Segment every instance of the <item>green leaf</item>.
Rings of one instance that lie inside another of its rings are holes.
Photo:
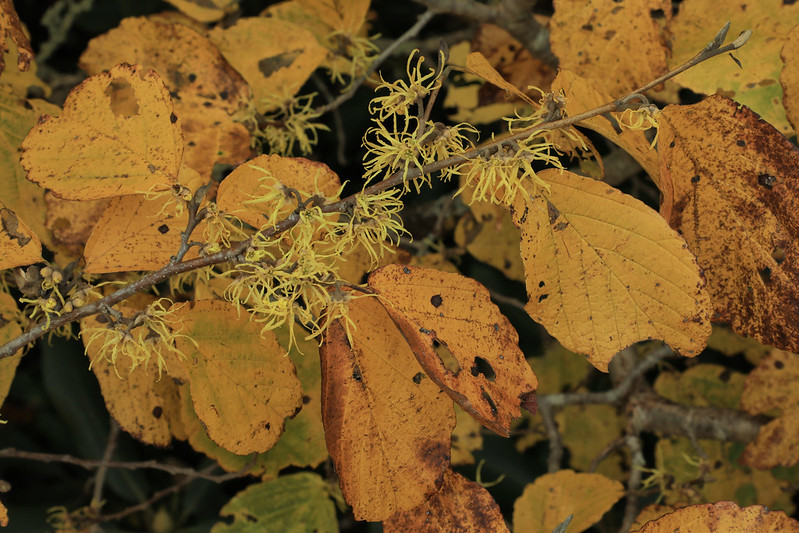
[[[254,532],[297,533],[311,531],[321,533],[338,531],[334,505],[328,494],[327,486],[323,478],[316,474],[303,472],[279,478],[275,480],[250,486],[230,500],[222,509],[220,513],[222,517],[233,517],[233,521],[230,525],[220,521],[211,529],[212,533],[236,532],[241,533]]]

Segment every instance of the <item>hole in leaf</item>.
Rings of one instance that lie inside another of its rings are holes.
[[[786,258],[785,251],[780,247],[775,247],[771,254],[772,259],[778,264],[781,264]]]
[[[457,376],[461,370],[460,364],[444,343],[434,339],[433,344],[433,348],[441,360],[443,366],[454,375]]]
[[[412,379],[415,384],[420,384],[422,380],[425,376],[422,372],[419,372],[414,375]]]
[[[768,266],[758,271],[758,273],[760,277],[764,283],[769,283],[771,280],[771,270]]]
[[[441,295],[438,295],[438,294],[431,297],[431,304],[436,308],[437,308],[442,305],[443,301]]]
[[[162,224],[157,228],[160,234],[165,234],[169,231],[169,227],[165,224]]]
[[[548,298],[548,294],[543,294],[538,297],[538,302],[540,303],[547,298]]]
[[[758,175],[757,181],[758,179],[758,184],[768,189],[772,189],[773,185],[777,180],[775,176],[766,173],[762,173]]]
[[[162,407],[158,406],[157,406],[153,408],[152,413],[153,417],[157,419],[159,419],[162,415],[163,411]]]
[[[139,107],[136,96],[135,91],[128,81],[122,78],[116,78],[110,82],[105,91],[105,95],[109,97],[110,107],[115,116],[122,116],[129,117],[139,115]]]
[[[489,382],[494,382],[496,378],[496,374],[489,362],[482,357],[476,356],[474,360],[474,364],[471,369],[472,376],[476,377],[482,373]]]
[[[486,400],[490,407],[492,414],[496,415],[498,411],[498,410],[495,403],[489,394],[483,389],[482,392],[482,397]]]

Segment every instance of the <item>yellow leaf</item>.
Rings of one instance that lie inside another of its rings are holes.
[[[520,236],[519,230],[513,223],[509,211],[503,206],[479,202],[471,205],[471,212],[460,219],[456,227],[454,236],[456,244],[463,247],[477,259],[496,268],[504,273],[509,279],[518,280],[524,280],[524,268],[517,246]]]
[[[225,449],[240,455],[266,451],[275,444],[283,431],[285,419],[293,415],[302,404],[302,389],[293,364],[277,342],[272,332],[261,333],[258,325],[250,321],[246,313],[239,313],[231,303],[215,300],[204,300],[174,307],[175,320],[183,322],[181,333],[193,339],[197,344],[182,338],[177,339],[176,345],[188,357],[185,365],[189,374],[192,403],[210,438]]]
[[[6,293],[0,293],[0,345],[10,341],[22,333],[22,329],[16,319],[18,317],[17,304],[13,297]],[[17,367],[23,355],[21,351],[9,357],[0,360],[0,418],[2,418],[2,405],[6,398],[10,389]]]
[[[661,214],[683,236],[704,272],[715,311],[714,321],[728,324],[738,333],[751,336],[763,343],[793,352],[799,352],[799,307],[785,303],[799,300],[797,251],[795,243],[799,237],[799,186],[796,178],[799,167],[799,150],[781,134],[749,109],[721,96],[712,96],[693,106],[667,106],[662,112],[660,140],[661,190],[663,194]]]
[[[156,72],[122,63],[108,72],[89,78],[68,94],[61,117],[46,117],[30,131],[22,144],[22,165],[28,172],[28,179],[52,191],[58,197],[74,200],[90,200],[124,195],[167,190],[176,182],[183,150],[183,141],[177,116],[172,111],[172,105],[168,91]]]
[[[782,102],[788,119],[793,127],[795,132],[799,125],[799,24],[790,30],[787,37],[784,42],[780,55],[784,65],[780,74],[780,83],[783,93]]]
[[[0,503],[0,526],[3,527],[7,527],[9,523],[8,511],[4,504]]]
[[[356,520],[382,521],[395,513],[415,508],[435,493],[449,465],[450,437],[455,421],[450,400],[421,370],[407,344],[382,305],[376,298],[360,298],[349,301],[349,317],[358,327],[351,328],[352,346],[342,323],[338,319],[329,326],[320,350],[322,370],[322,408],[327,446],[339,477],[339,484],[346,500],[352,507]]]
[[[614,405],[567,405],[557,412],[555,416],[563,444],[569,451],[569,466],[576,470],[588,472],[593,462],[611,442],[623,437],[627,421]],[[629,474],[629,454],[625,448],[607,455],[592,472],[604,475],[612,479],[625,480]]]
[[[173,99],[175,115],[179,116],[185,144],[183,164],[195,169],[208,182],[215,163],[238,165],[251,156],[249,133],[243,125],[235,122],[233,117],[247,110],[251,103],[250,90],[242,77],[224,58],[212,42],[184,24],[161,22],[152,18],[124,18],[118,27],[90,41],[80,60],[80,66],[92,76],[119,63],[125,62],[153,69],[160,75]]]
[[[594,130],[626,151],[639,163],[650,176],[656,184],[659,184],[659,174],[657,152],[651,145],[651,141],[647,138],[643,131],[624,128],[620,133],[608,119],[603,116],[598,116],[579,122],[578,125]],[[568,116],[574,116],[607,103],[621,95],[612,96],[604,86],[602,81],[592,81],[581,77],[569,70],[561,69],[552,84],[552,91],[562,90],[566,99],[565,111]],[[611,115],[618,120],[621,114],[613,113]]]
[[[397,513],[386,520],[383,525],[385,533],[430,533],[464,531],[504,533],[509,532],[498,506],[487,490],[478,484],[451,470],[445,473],[441,488],[423,504],[411,510]]]
[[[765,507],[758,505],[741,508],[733,502],[723,501],[715,503],[709,503],[689,506],[679,509],[653,521],[647,523],[637,532],[642,533],[672,533],[676,531],[691,531],[691,533],[732,533],[769,532],[792,533],[799,532],[799,522],[790,518],[782,511],[772,511]]]
[[[157,270],[165,266],[178,251],[181,240],[181,232],[185,230],[188,222],[188,211],[184,209],[179,216],[173,213],[174,205],[164,209],[164,198],[149,199],[144,195],[130,195],[112,199],[95,226],[86,244],[84,253],[86,264],[84,272],[91,273],[123,272],[137,270]],[[189,251],[186,258],[196,257],[198,251],[194,248]]]
[[[215,22],[221,20],[226,15],[236,10],[238,6],[238,0],[165,0],[196,21],[207,23]]]
[[[328,51],[319,44],[313,34],[303,28],[284,21],[268,18],[253,17],[239,19],[235,25],[226,28],[216,27],[207,34],[231,64],[241,73],[252,89],[256,106],[260,110],[267,110],[270,105],[264,104],[264,100],[291,96],[297,92],[310,75],[326,57]]]
[[[526,486],[522,494],[514,503],[513,524],[515,531],[531,531],[550,532],[572,514],[573,518],[568,529],[570,533],[580,533],[598,521],[624,494],[623,484],[598,474],[576,473],[571,470],[562,470],[552,474],[546,474],[537,478],[535,482]]]
[[[799,20],[799,5],[779,0],[759,0],[755,5],[746,0],[731,0],[720,2],[713,0],[690,0],[682,3],[670,26],[672,52],[668,58],[670,69],[678,66],[702,50],[725,21],[731,23],[728,41],[748,29],[753,32],[745,46],[733,51],[732,55],[740,62],[741,67],[728,55],[713,59],[680,74],[675,80],[680,85],[698,93],[711,94],[723,94],[752,109],[783,134],[789,136],[794,134],[782,104],[782,90],[779,82],[783,65],[780,55],[781,49]]]
[[[534,395],[538,382],[518,346],[518,334],[492,301],[486,288],[474,280],[460,275],[429,269],[397,265],[389,265],[371,273],[368,284],[385,299],[390,316],[399,326],[427,374],[463,408],[488,428],[504,436],[509,435],[511,422],[521,414],[520,406],[534,410]]]
[[[611,2],[604,0],[590,0],[579,2],[568,0],[556,0],[553,5],[554,12],[549,25],[552,51],[560,60],[560,67],[575,72],[585,78],[597,81],[604,89],[618,98],[653,80],[667,71],[666,60],[669,53],[661,26],[652,14],[657,9],[667,21],[671,16],[671,2],[667,0],[649,0],[633,2]],[[712,33],[693,53],[698,52],[712,37]]]
[[[475,464],[475,459],[472,452],[483,448],[483,437],[481,433],[482,424],[462,409],[456,403],[455,407],[456,419],[456,425],[451,438],[451,465]]]
[[[84,248],[93,230],[111,201],[110,199],[76,201],[68,200],[63,200],[55,196],[50,192],[46,192],[44,198],[47,210],[45,225],[52,232],[53,242],[57,245],[61,245],[77,258],[83,254]]]
[[[748,444],[740,462],[759,469],[768,469],[779,465],[791,466],[799,462],[799,417],[795,409],[799,404],[799,390],[795,387],[799,379],[799,363],[796,355],[780,350],[772,350],[747,377],[741,401],[741,408],[754,415],[768,413],[776,409],[781,412],[781,416],[761,427],[756,440]]]
[[[293,200],[276,212],[273,205],[253,202],[257,198],[273,191],[273,187],[279,183],[304,193],[303,197],[319,193],[324,194],[328,201],[337,201],[340,185],[338,176],[325,164],[302,158],[293,158],[276,155],[261,155],[238,167],[226,177],[220,185],[217,194],[217,205],[221,211],[235,216],[254,227],[259,229],[271,215],[277,222],[296,209],[297,205]],[[276,181],[263,179],[271,175]]]
[[[26,134],[37,122],[42,113],[57,115],[61,109],[42,100],[24,100],[14,95],[5,88],[0,90],[0,166],[4,169],[3,176],[0,180],[0,201],[13,208],[17,214],[47,246],[51,246],[51,239],[45,225],[45,212],[44,189],[26,179],[25,173],[20,164],[20,146]]]
[[[42,260],[41,253],[41,244],[38,238],[26,224],[17,217],[16,213],[0,202],[0,270],[20,266],[28,265]]]
[[[52,91],[50,87],[37,76],[37,66],[35,61],[31,60],[28,69],[23,71],[16,68],[3,70],[0,79],[0,85],[4,86],[9,92],[21,98],[25,98],[29,94],[31,94],[31,89],[39,91],[45,97],[49,97]],[[0,62],[5,63],[9,61],[16,62],[19,55],[17,45],[12,41],[5,41],[8,49],[0,58]]]
[[[531,317],[540,323],[568,349],[585,355],[597,369],[606,372],[609,361],[619,351],[638,341],[653,339],[663,340],[685,356],[695,356],[703,349],[710,332],[710,302],[696,261],[682,240],[657,213],[639,201],[605,184],[564,171],[546,170],[538,174],[551,188],[548,196],[537,195],[528,201],[520,196],[513,208],[514,220],[523,233],[521,242],[529,301],[526,308]]]

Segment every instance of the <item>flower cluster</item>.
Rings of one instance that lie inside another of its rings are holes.
[[[129,373],[139,366],[146,366],[155,356],[159,377],[166,366],[165,355],[172,354],[184,360],[185,356],[177,346],[175,341],[180,337],[193,342],[188,336],[179,333],[179,327],[172,316],[177,307],[168,299],[162,297],[128,318],[118,310],[107,307],[94,320],[101,325],[84,327],[81,332],[87,352],[95,345],[100,344],[97,354],[92,361],[93,365],[99,357],[112,364],[118,376],[118,365],[121,357],[129,362]]]
[[[261,151],[285,156],[295,154],[295,146],[302,155],[310,153],[313,147],[318,141],[318,131],[329,131],[329,127],[315,120],[321,116],[312,105],[315,93],[298,96],[285,95],[281,97],[276,96],[265,100],[262,107],[270,110],[260,117],[250,119],[254,125],[253,141],[268,146],[268,150]]]
[[[621,127],[632,130],[643,131],[653,128],[656,131],[650,147],[654,148],[658,139],[660,111],[657,106],[649,104],[636,109],[625,109],[618,118],[618,122]]]
[[[335,31],[328,35],[325,44],[329,51],[327,62],[327,67],[330,79],[345,86],[343,90],[347,90],[355,79],[366,71],[377,55],[378,47],[367,37],[354,36],[344,31]],[[349,84],[344,80],[345,75],[349,78]]]

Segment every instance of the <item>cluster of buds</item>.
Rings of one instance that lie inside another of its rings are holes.
[[[37,320],[41,318],[45,319],[44,329],[49,329],[52,317],[68,313],[86,304],[93,292],[93,288],[76,271],[74,262],[63,269],[53,265],[48,265],[44,267],[33,265],[24,270],[20,267],[14,271],[15,282],[22,295],[19,301],[28,305],[26,312],[30,320]],[[65,331],[56,333],[69,334],[69,327]]]

